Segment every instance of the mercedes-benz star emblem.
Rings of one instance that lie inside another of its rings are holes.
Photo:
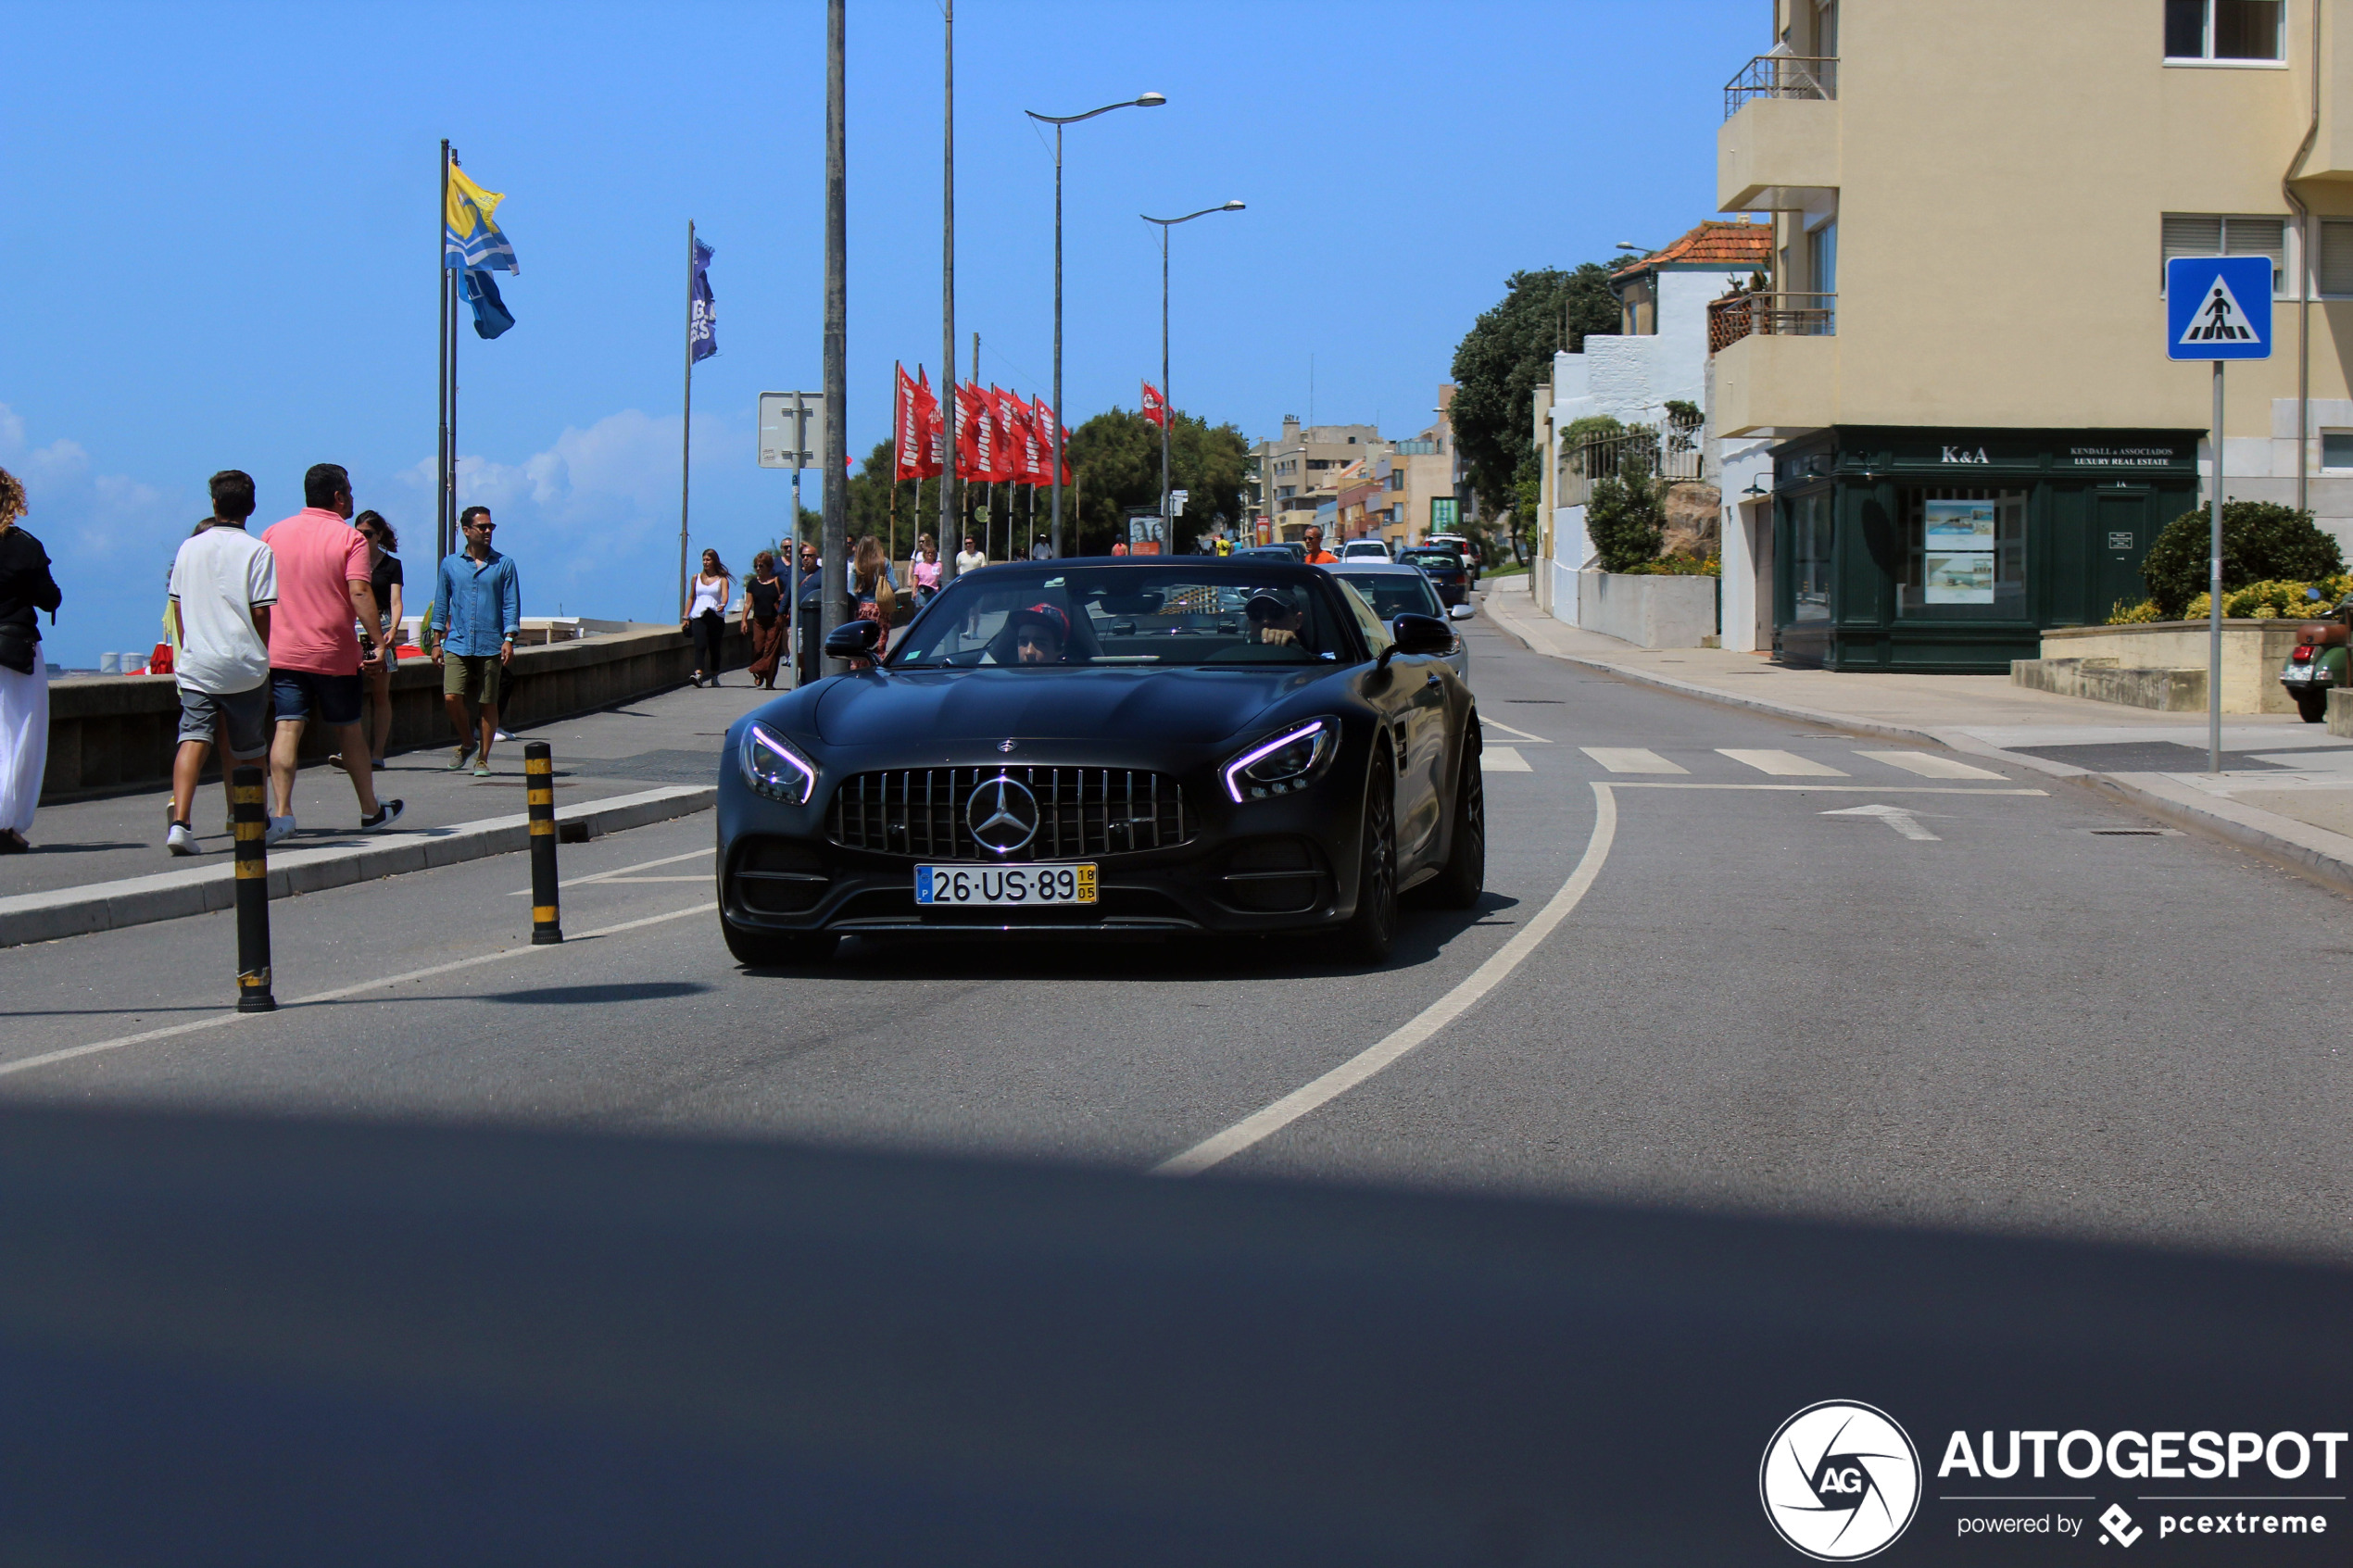
[[[1002,773],[982,783],[968,798],[965,811],[968,827],[979,845],[1000,854],[1010,854],[1025,847],[1034,835],[1039,823],[1039,812],[1033,793],[1024,784]]]
[[[1009,738],[1000,742],[997,748],[1001,753],[1010,753],[1016,748],[1016,741]]]

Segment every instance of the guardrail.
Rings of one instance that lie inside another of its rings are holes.
[[[1725,86],[1725,115],[1729,120],[1750,100],[1761,97],[1820,100],[1836,99],[1838,58],[1831,56],[1800,56],[1783,54],[1768,54],[1754,56]]]
[[[1836,335],[1836,293],[1765,291],[1729,295],[1711,302],[1708,307],[1708,337],[1711,355],[1751,334],[1814,336]]]

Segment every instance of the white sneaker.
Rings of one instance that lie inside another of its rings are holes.
[[[202,852],[199,845],[189,825],[175,822],[170,826],[167,836],[167,846],[170,854],[176,857],[195,856]]]
[[[498,728],[494,730],[494,742],[513,743],[517,738],[513,734],[503,728]]]
[[[296,819],[292,815],[269,818],[264,839],[265,847],[274,845],[290,836],[296,831]]]

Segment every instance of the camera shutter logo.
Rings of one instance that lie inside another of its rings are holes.
[[[1807,1557],[1825,1562],[1850,1562],[1870,1557],[1898,1539],[1915,1516],[1921,1490],[1921,1467],[1916,1449],[1900,1425],[1886,1413],[1865,1403],[1832,1400],[1810,1406],[1789,1418],[1769,1441],[1759,1472],[1760,1495],[1768,1521],[1788,1544]]]

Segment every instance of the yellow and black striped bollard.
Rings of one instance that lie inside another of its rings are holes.
[[[264,772],[258,767],[234,767],[232,777],[232,818],[234,844],[234,907],[237,919],[238,1012],[270,1012],[277,1008],[272,990],[266,838],[268,821],[263,797]]]
[[[554,817],[551,746],[545,742],[528,742],[524,748],[531,860],[534,945],[559,944],[563,940],[560,920],[556,824]]]

